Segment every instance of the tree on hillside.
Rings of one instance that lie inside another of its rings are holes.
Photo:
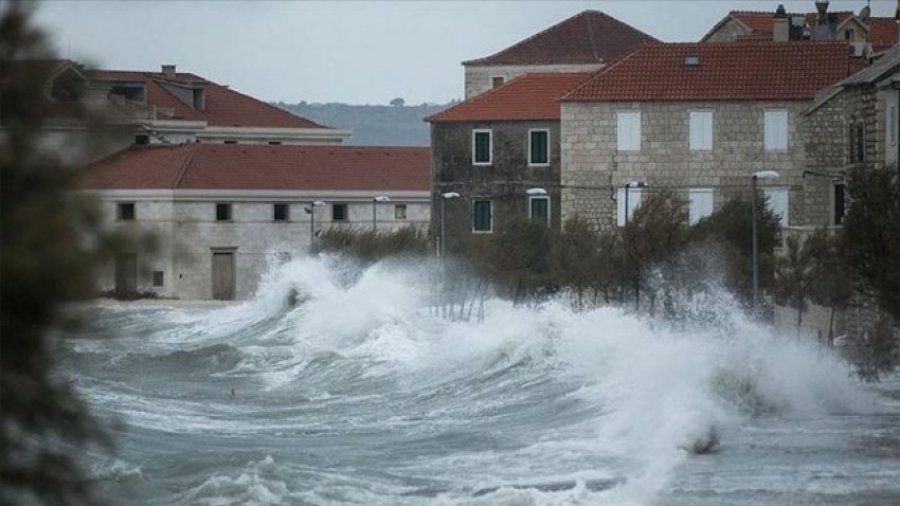
[[[398,107],[402,107],[405,105],[405,101],[403,98],[397,97],[390,101],[390,105],[393,106]]]

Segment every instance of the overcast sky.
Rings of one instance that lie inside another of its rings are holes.
[[[46,0],[38,6],[34,19],[50,33],[60,55],[109,69],[128,70],[157,70],[163,62],[268,101],[344,102],[358,104],[385,104],[397,96],[409,103],[442,102],[463,96],[463,68],[459,62],[493,53],[585,9],[600,10],[664,41],[696,41],[732,9],[773,11],[780,2],[790,11],[814,11],[814,0],[614,1],[394,1],[296,1],[258,2],[94,1]],[[893,16],[897,0],[872,0],[873,16]],[[865,0],[835,0],[828,10],[858,10],[865,5]]]

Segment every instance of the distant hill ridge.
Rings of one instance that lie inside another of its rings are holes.
[[[304,101],[297,104],[275,103],[274,105],[292,113],[330,127],[352,131],[353,135],[344,142],[348,145],[393,146],[430,146],[429,125],[422,119],[457,103],[439,104],[424,104],[415,106],[399,105],[352,105],[341,103],[308,103]]]

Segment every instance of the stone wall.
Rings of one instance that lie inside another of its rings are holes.
[[[480,66],[466,65],[465,70],[465,95],[466,99],[493,88],[492,77],[503,77],[507,82],[516,77],[528,73],[548,73],[589,72],[598,70],[604,66],[601,62],[593,64],[565,64],[531,65],[512,65]]]
[[[805,166],[804,134],[801,113],[810,105],[807,101],[784,102],[721,101],[717,102],[617,102],[563,103],[561,126],[562,176],[561,209],[563,221],[576,215],[584,217],[600,228],[614,226],[616,216],[615,189],[632,180],[646,181],[652,188],[667,188],[685,192],[690,188],[713,188],[715,207],[734,195],[749,194],[752,173],[762,170],[777,170],[781,177],[775,181],[761,181],[760,186],[789,187],[789,224],[804,222],[801,176]],[[788,109],[788,149],[784,151],[763,151],[764,110],[780,108]],[[641,111],[641,150],[634,152],[617,152],[617,111]],[[689,113],[693,110],[713,110],[713,147],[711,151],[692,151],[689,147]]]
[[[485,197],[493,200],[493,231],[502,230],[505,224],[514,219],[526,216],[528,199],[525,191],[530,188],[544,188],[550,196],[550,221],[552,230],[559,230],[559,184],[560,176],[559,123],[555,121],[518,121],[512,122],[456,123],[436,123],[432,125],[432,230],[439,235],[441,194],[445,192],[458,192],[462,198],[445,202],[449,251],[459,250],[473,234],[472,229],[472,198]],[[530,129],[548,129],[550,133],[550,163],[546,166],[528,166],[528,133]],[[493,151],[492,164],[488,166],[473,166],[472,161],[472,133],[473,129],[488,129],[492,131]]]

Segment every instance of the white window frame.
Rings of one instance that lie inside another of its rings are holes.
[[[714,110],[693,110],[689,112],[689,149],[692,151],[712,151],[714,143]]]
[[[714,188],[690,188],[688,192],[689,196],[688,201],[688,216],[690,225],[694,225],[702,219],[711,215],[714,210]],[[701,204],[694,198],[701,196],[707,200]]]
[[[547,203],[547,225],[549,226],[551,222],[551,212],[552,214],[551,201],[550,196],[546,195],[538,195],[534,196],[528,196],[528,218],[532,220],[532,202],[536,200],[545,200]]]
[[[491,129],[472,129],[471,148],[472,164],[475,166],[488,166],[492,165],[493,157],[493,137]],[[476,136],[481,133],[487,133],[489,141],[488,158],[488,162],[480,162],[476,161]]]
[[[628,217],[630,221],[641,204],[644,188],[628,188],[628,203],[630,210]],[[624,212],[625,200],[625,188],[620,186],[617,190],[617,226],[621,227],[625,225],[625,216]]]
[[[477,234],[489,234],[493,233],[494,217],[494,199],[487,197],[474,197],[472,200],[470,217],[472,217],[471,228],[472,233]],[[490,216],[490,228],[487,230],[476,230],[475,225],[475,214],[474,216],[475,204],[480,201],[485,201],[489,202]]]
[[[788,109],[784,108],[774,108],[764,110],[763,121],[763,141],[764,151],[769,152],[783,152],[788,150],[790,144],[789,137],[790,120]]]
[[[790,220],[790,189],[786,186],[773,186],[763,188],[763,193],[768,197],[767,204],[776,214],[779,214],[779,209],[775,206],[780,204],[775,200],[777,195],[779,199],[782,194],[783,196],[784,212],[780,217],[780,223],[782,228],[789,226]]]
[[[528,129],[528,141],[527,154],[528,166],[533,167],[545,167],[550,165],[551,153],[550,130],[545,128],[540,128],[536,129]],[[536,163],[531,160],[532,148],[532,132],[546,132],[546,143],[547,161],[542,163]]]
[[[622,110],[616,112],[616,133],[617,151],[624,152],[640,152],[641,148],[641,111],[637,110]],[[626,118],[633,118],[626,124]]]

